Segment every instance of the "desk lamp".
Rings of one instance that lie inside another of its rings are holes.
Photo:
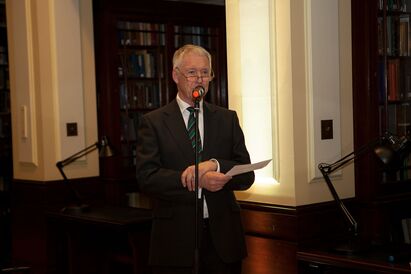
[[[348,224],[348,230],[350,234],[349,243],[336,247],[336,251],[347,253],[354,253],[360,250],[362,247],[359,243],[357,238],[358,234],[358,225],[356,221],[339,197],[333,185],[329,176],[334,172],[340,169],[350,163],[369,150],[374,148],[374,152],[385,165],[390,167],[390,170],[394,170],[398,169],[402,166],[402,162],[409,154],[411,150],[411,142],[406,137],[400,138],[389,133],[385,133],[383,136],[363,146],[331,164],[325,163],[320,163],[318,167],[334,199]]]
[[[113,151],[109,145],[106,137],[104,136],[100,142],[97,142],[85,148],[63,160],[56,163],[56,165],[64,180],[64,184],[70,188],[71,194],[75,201],[73,205],[68,206],[62,209],[63,212],[79,212],[83,211],[88,208],[88,205],[82,203],[80,194],[78,192],[69,181],[63,170],[64,167],[70,164],[80,158],[88,154],[97,149],[99,150],[99,157],[109,157],[113,155]]]

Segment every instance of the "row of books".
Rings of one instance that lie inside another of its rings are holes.
[[[118,41],[121,46],[165,46],[165,33],[145,32],[140,32],[118,31]],[[184,44],[189,43],[200,45],[204,47],[211,48],[212,36],[210,36],[199,34],[175,34],[174,36],[175,46],[177,47]]]
[[[165,33],[163,32],[153,32],[133,31],[118,31],[118,40],[120,45],[123,46],[165,46]]]
[[[386,83],[388,101],[393,101],[411,99],[411,60],[405,59],[393,58],[387,60],[387,85]],[[385,89],[385,82],[384,63],[380,61],[379,66],[379,81],[380,102],[384,101]]]
[[[411,130],[411,108],[410,103],[405,103],[401,104],[388,104],[388,119],[387,130],[392,133],[398,136],[410,136]]]
[[[410,18],[410,14],[402,14],[400,15],[386,16],[386,44],[384,47],[384,26],[383,17],[378,17],[378,51],[380,55],[397,56],[411,56],[411,37]]]
[[[208,35],[216,35],[216,29],[214,28],[209,27],[191,26],[180,25],[176,25],[175,27],[174,25],[174,30],[175,34],[181,34]]]
[[[384,9],[384,1],[386,1],[386,10],[389,11],[393,11],[410,12],[411,10],[411,1],[409,0],[379,0],[379,9],[382,10]]]
[[[165,46],[166,40],[165,25],[161,24],[138,22],[121,21],[117,23],[118,35],[118,41],[121,46]],[[195,26],[175,25],[174,28],[175,46],[177,47],[186,43],[191,43],[211,47],[210,41],[210,36],[216,36],[218,31],[214,28],[208,27]]]
[[[404,93],[401,92],[400,87],[400,60],[398,59],[389,59],[387,63],[387,88],[388,100],[391,101],[399,100],[402,97],[404,97]]]
[[[137,132],[139,124],[140,119],[143,114],[139,112],[131,112],[127,113],[123,112],[121,115],[121,133],[120,137],[121,143],[121,154],[123,158],[123,167],[132,167],[136,165],[136,146]]]
[[[166,30],[165,24],[155,23],[138,22],[130,21],[118,21],[117,24],[117,29],[122,30],[138,31],[145,32],[165,32]],[[194,26],[180,25],[174,25],[174,32],[177,33],[200,34],[205,35],[216,35],[216,29],[209,27]]]
[[[157,85],[131,81],[128,84],[126,89],[124,82],[120,84],[120,108],[124,110],[129,109],[135,110],[138,109],[152,109],[160,107],[160,87]]]
[[[121,78],[125,76],[130,77],[138,77],[153,78],[158,76],[163,77],[163,59],[162,54],[158,54],[150,52],[146,50],[140,50],[136,51],[130,52],[120,55],[121,66],[118,69],[119,77]],[[157,58],[158,56],[159,66],[157,63]]]
[[[150,31],[165,32],[165,24],[155,23],[140,22],[130,21],[118,21],[117,24],[117,29],[122,30],[129,30],[146,31]]]
[[[175,35],[174,38],[174,44],[175,48],[177,48],[183,45],[188,43],[202,46],[203,47],[209,49],[213,48],[212,45],[213,41],[212,37],[208,36],[194,35]]]

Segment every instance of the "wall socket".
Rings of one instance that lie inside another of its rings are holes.
[[[77,123],[66,123],[67,136],[78,136],[78,134]]]
[[[324,140],[329,139],[333,139],[333,120],[321,120],[321,139]]]

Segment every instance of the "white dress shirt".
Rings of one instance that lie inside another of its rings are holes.
[[[176,99],[181,112],[186,126],[187,128],[187,125],[190,113],[187,109],[187,108],[191,106],[185,102],[180,98],[178,94],[177,93]],[[201,100],[199,104],[200,109],[199,110],[198,115],[199,113],[198,120],[198,127],[202,144],[203,144],[204,147],[204,127],[203,106],[203,100]],[[208,218],[209,216],[208,209],[206,201],[204,196],[203,216],[204,218]],[[200,187],[198,193],[200,199],[202,194],[202,190]]]

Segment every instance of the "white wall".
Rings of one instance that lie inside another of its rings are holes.
[[[227,28],[229,99],[230,107],[237,110],[245,133],[252,160],[256,161],[272,158],[273,162],[266,168],[257,172],[257,181],[249,191],[236,194],[240,199],[267,203],[287,205],[299,205],[331,200],[331,196],[322,179],[315,179],[316,165],[327,154],[326,160],[352,152],[352,135],[350,1],[338,0],[331,0],[325,4],[320,0],[305,1],[301,0],[226,0]],[[10,71],[12,95],[13,145],[14,165],[14,178],[43,181],[61,179],[54,164],[71,153],[95,142],[97,137],[97,130],[91,0],[7,0],[7,12],[10,47]],[[94,154],[88,156],[85,160],[64,169],[70,178],[98,175],[98,157]],[[354,196],[354,174],[352,165],[344,169],[334,180],[336,188],[342,198]],[[335,133],[337,137],[329,147],[318,139],[318,119],[339,119]],[[80,135],[73,139],[63,136],[65,123],[73,120],[79,123]],[[311,28],[322,21],[330,22],[331,37],[321,37],[323,32]],[[332,68],[330,80],[322,90],[322,75],[320,69]],[[321,46],[328,46],[333,58],[325,58],[321,53]],[[316,107],[326,104],[335,107],[322,109]],[[82,103],[81,112],[76,107],[78,102]],[[63,42],[70,37],[72,44]],[[325,93],[328,101],[322,100]]]
[[[253,161],[260,160],[261,151],[272,151],[273,165],[266,167],[274,180],[267,180],[264,176],[267,172],[257,172],[256,182],[250,190],[236,193],[239,199],[266,203],[288,205],[299,205],[331,200],[329,191],[322,179],[317,179],[318,173],[316,169],[319,162],[336,160],[352,150],[351,54],[350,15],[350,2],[341,0],[280,1],[261,0],[257,6],[253,0],[226,0],[227,24],[228,62],[230,108],[239,111],[248,147]],[[348,166],[334,179],[336,188],[342,198],[354,196],[354,179],[353,166]],[[319,124],[321,119],[332,119],[334,123],[334,140],[321,140]],[[270,117],[262,124],[271,126],[273,130],[264,130],[256,134],[255,121],[259,121],[261,113]],[[272,104],[265,104],[268,100]]]
[[[94,51],[92,25],[92,0],[41,0],[37,1],[21,0],[6,0],[9,49],[11,97],[14,178],[41,181],[62,179],[56,167],[55,163],[82,149],[87,145],[95,143],[97,139],[97,125],[94,65]],[[69,178],[94,176],[98,175],[98,155],[94,153],[64,169]],[[78,124],[78,136],[66,137],[66,125],[70,121]]]

